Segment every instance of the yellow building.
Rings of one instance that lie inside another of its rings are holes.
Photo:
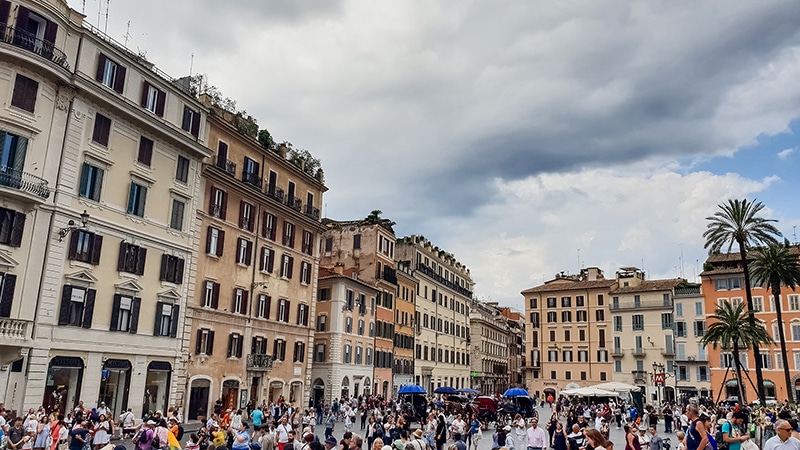
[[[673,329],[674,316],[673,311],[675,288],[687,283],[682,279],[646,280],[644,272],[634,267],[623,267],[616,274],[616,284],[608,291],[611,298],[609,309],[612,316],[614,336],[612,356],[614,361],[614,381],[637,385],[646,393],[648,401],[657,404],[664,400],[675,400],[675,394],[673,385],[675,348]],[[657,386],[653,377],[653,372],[665,374],[665,386]]]
[[[400,261],[408,261],[414,269],[413,274],[418,283],[416,295],[414,323],[416,327],[415,353],[416,357],[414,371],[415,383],[430,391],[442,386],[449,386],[457,389],[470,387],[469,371],[471,366],[469,318],[473,287],[469,269],[456,260],[452,255],[434,246],[422,236],[408,236],[398,240],[396,258]]]
[[[598,267],[583,268],[578,275],[557,274],[554,279],[522,292],[525,299],[525,312],[528,323],[526,331],[526,347],[530,355],[526,366],[526,379],[530,393],[541,398],[551,393],[556,398],[559,391],[567,388],[590,385],[611,380],[612,364],[609,358],[611,347],[610,318],[608,314],[608,291],[616,284],[616,280],[604,278],[603,273]]]
[[[188,356],[188,386],[190,394],[186,404],[187,418],[191,420],[206,418],[216,400],[221,399],[225,408],[244,407],[249,402],[275,401],[280,397],[296,405],[306,405],[310,388],[311,351],[313,347],[313,323],[319,254],[318,238],[322,229],[319,211],[325,189],[320,171],[314,176],[286,159],[286,148],[266,149],[240,125],[244,119],[211,104],[205,95],[202,99],[212,112],[208,124],[208,144],[215,151],[203,166],[202,202],[196,210],[199,231],[195,246],[199,254],[193,287],[196,293],[193,302],[189,305],[184,339]]]

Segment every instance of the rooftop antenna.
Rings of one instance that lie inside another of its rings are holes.
[[[797,241],[796,228],[797,226],[795,225],[793,225],[793,235],[794,243],[796,244],[799,242]]]
[[[681,273],[680,271],[681,277],[685,277],[684,261],[683,246],[681,242],[680,247],[680,257]]]
[[[577,270],[579,274],[580,272],[582,267],[581,266],[580,249],[579,247],[577,250],[577,257],[578,267]]]
[[[123,35],[124,41],[124,45],[127,49],[127,44],[129,39],[133,36],[130,35],[130,26],[131,22],[129,21],[128,21],[125,35]]]
[[[189,76],[191,77],[193,73],[193,65],[194,53],[191,53],[190,66],[190,71]]]
[[[85,16],[86,1],[87,0],[82,0],[82,12]]]
[[[107,33],[108,22],[110,5],[110,0],[106,0],[106,12],[105,16],[104,33],[108,34]]]
[[[101,1],[98,1],[98,8],[97,21],[96,25],[98,28],[99,29],[101,22],[102,3]]]

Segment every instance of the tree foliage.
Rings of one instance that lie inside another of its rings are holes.
[[[261,129],[258,133],[258,140],[264,149],[271,150],[275,151],[276,144],[270,132],[266,129]]]
[[[307,149],[296,149],[288,142],[287,160],[288,160],[297,166],[302,168],[305,173],[313,177],[321,166],[321,161],[313,156]]]

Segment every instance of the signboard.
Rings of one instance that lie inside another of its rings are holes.
[[[476,377],[478,376],[477,372],[473,371],[472,373],[471,371],[471,375],[472,377]]]
[[[654,373],[654,384],[657,386],[664,386],[665,382],[665,373]]]

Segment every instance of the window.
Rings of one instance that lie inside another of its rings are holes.
[[[577,355],[578,353],[578,362],[587,362],[588,360],[588,351],[586,350],[578,350]]]
[[[571,307],[571,297],[562,297],[561,302],[562,307],[565,308]]]
[[[584,342],[582,341],[586,341],[586,330],[582,329],[580,330],[579,331],[579,341]]]
[[[681,321],[680,321],[675,322],[676,337],[685,337],[687,336],[686,323],[687,322]]]
[[[303,233],[302,252],[313,256],[313,235],[311,232],[304,230]]]
[[[210,191],[210,196],[209,215],[224,220],[226,219],[227,201],[227,193],[219,189],[212,187]]]
[[[212,355],[213,351],[214,331],[207,329],[197,329],[195,354],[200,355]]]
[[[252,337],[251,344],[251,354],[257,354],[262,355],[266,354],[267,348],[267,339],[263,337],[258,336]]]
[[[532,328],[539,328],[540,326],[540,317],[538,312],[532,312],[530,315],[531,324]]]
[[[182,284],[184,268],[184,260],[178,257],[165,254],[162,255],[160,274],[160,280],[171,282],[177,284]]]
[[[283,339],[275,339],[273,347],[273,355],[275,360],[285,361],[285,354],[286,344]]]
[[[243,336],[237,333],[231,333],[228,340],[227,357],[230,358],[242,358]]]
[[[104,116],[98,113],[96,113],[95,117],[92,140],[96,143],[107,147],[109,142],[110,131],[111,125],[111,119]]]
[[[598,347],[601,348],[605,348],[605,331],[604,329],[600,329],[599,331],[598,329]]]
[[[673,325],[673,318],[672,313],[662,313],[661,315],[662,329],[666,330],[667,329],[672,329]]]
[[[62,298],[59,315],[59,325],[66,325],[87,328],[91,328],[96,294],[96,290],[82,288],[77,286],[65,285],[62,292]]]
[[[179,307],[180,306],[162,302],[158,302],[156,312],[156,323],[154,327],[154,336],[169,337],[175,338],[177,335],[177,331]]]
[[[793,322],[792,324],[791,322],[791,328],[792,340],[795,341],[800,341],[800,323]]]
[[[703,302],[696,302],[695,305],[695,315],[700,316],[704,316]]]
[[[643,330],[644,328],[644,319],[642,314],[634,314],[636,315],[632,315],[632,324],[633,330]]]
[[[683,343],[678,343],[675,345],[676,355],[676,359],[681,360],[685,360],[686,358],[685,344]]]
[[[576,296],[575,301],[576,307],[584,307],[585,305],[585,301],[584,296]]]
[[[587,322],[587,317],[588,315],[587,311],[583,310],[578,310],[580,311],[576,311],[576,321],[579,322]]]
[[[189,159],[179,155],[177,159],[176,170],[176,174],[175,176],[176,180],[183,183],[187,183],[188,179],[188,175],[190,163]]]
[[[81,197],[90,199],[94,201],[99,201],[101,193],[103,178],[104,174],[104,170],[88,163],[84,162],[82,166],[79,190],[78,194]]]
[[[570,323],[571,321],[571,311],[562,311],[562,322],[566,323]]]
[[[185,105],[184,107],[182,122],[181,128],[185,131],[189,132],[196,137],[199,135],[200,113],[192,109]]]
[[[301,264],[301,283],[307,285],[311,284],[311,275],[312,269],[311,263],[304,261]]]
[[[369,327],[369,337],[374,337],[375,335],[375,324],[374,322],[370,322]]]
[[[252,204],[242,201],[240,203],[239,226],[241,228],[248,231],[253,231],[254,227],[254,208]]]
[[[615,372],[618,373],[622,372],[622,364],[621,360],[615,360],[615,364],[614,362],[615,368]]]
[[[547,322],[550,323],[557,323],[557,313],[553,311],[549,311],[547,314]]]
[[[322,343],[320,343],[315,345],[314,360],[314,362],[325,362],[326,360],[326,344]]]
[[[320,288],[318,292],[318,301],[325,301],[330,300],[330,288]]]
[[[203,294],[203,302],[202,306],[209,308],[218,309],[218,304],[220,284],[215,282],[210,281],[206,281],[205,284]]]
[[[98,64],[96,76],[97,81],[121,94],[123,91],[125,79],[126,68],[122,66],[110,59],[104,54],[100,53],[98,60]]]
[[[608,362],[608,351],[606,350],[598,350],[597,353],[597,358],[598,362]]]
[[[281,268],[281,274],[280,276],[288,279],[292,279],[293,266],[293,262],[294,258],[288,255],[284,254],[282,257]]]
[[[710,381],[708,371],[708,367],[706,366],[700,366],[698,367],[697,368],[697,380],[700,381],[705,382]]]
[[[130,244],[123,241],[120,244],[120,248],[118,260],[118,271],[132,273],[138,275],[143,275],[144,272],[147,250],[146,248]]]
[[[237,243],[237,252],[236,263],[248,266],[251,264],[252,252],[252,242],[246,239],[239,237]]]
[[[268,273],[273,273],[274,267],[275,251],[267,247],[262,247],[261,251],[260,264],[259,270]]]
[[[309,313],[309,309],[308,305],[300,303],[302,304],[298,304],[297,320],[297,324],[303,326],[308,326]]]
[[[138,326],[138,316],[140,308],[140,299],[116,294],[113,299],[112,307],[112,311],[110,323],[110,331],[115,331],[128,332],[136,334]]]
[[[21,246],[22,239],[26,218],[26,214],[5,208],[0,208],[0,244],[2,244],[17,248]],[[73,230],[73,237],[76,232],[83,230]]]
[[[642,336],[635,336],[635,348],[634,352],[639,354],[643,353],[643,341]]]
[[[293,362],[304,362],[305,346],[305,342],[296,341],[294,345],[293,358]]]
[[[675,306],[675,316],[677,317],[681,317],[683,316],[683,312],[682,303],[676,303]]]
[[[185,212],[185,205],[184,201],[173,197],[172,202],[172,208],[170,218],[170,228],[175,230],[182,231]]]
[[[761,364],[763,369],[772,369],[772,358],[771,358],[769,353],[767,352],[765,353],[760,353],[761,360],[762,364]]]
[[[212,227],[208,227],[206,243],[206,253],[214,256],[221,257],[223,254],[225,235],[225,231]]]
[[[615,296],[613,297],[612,298],[612,304],[611,309],[619,309],[619,297]]]
[[[326,252],[330,252],[332,251],[333,239],[332,237],[329,237],[325,239],[324,250]]]
[[[17,73],[15,81],[11,105],[15,107],[31,113],[34,113],[38,90],[38,82]]]
[[[264,212],[262,216],[262,237],[270,240],[275,241],[276,235],[276,216],[270,213]]]
[[[293,224],[285,220],[284,225],[284,230],[282,244],[291,248],[294,248],[294,224]]]
[[[278,314],[277,321],[288,323],[289,321],[289,310],[290,302],[285,299],[280,299],[278,306]]]
[[[325,332],[327,329],[327,316],[325,315],[321,315],[317,317],[316,330],[318,332]]]
[[[688,366],[678,365],[677,368],[677,380],[680,381],[689,381],[688,372]]]
[[[556,350],[549,350],[548,353],[548,362],[558,362],[558,351]]]
[[[638,295],[634,295],[634,307],[636,308],[640,308],[641,306],[641,299],[640,295],[636,294]]]
[[[564,330],[564,341],[569,342],[571,337],[571,334],[570,330]]]
[[[556,308],[556,298],[554,297],[548,297],[547,300],[547,308]]]
[[[788,295],[789,305],[789,310],[792,311],[800,311],[800,295],[795,295],[797,294],[791,295],[792,294]]]
[[[242,171],[242,181],[260,190],[262,185],[262,180],[259,175],[260,171],[260,164],[254,160],[250,158],[245,156],[244,159]]]
[[[233,293],[232,301],[231,312],[235,314],[247,315],[248,300],[249,292],[241,288],[234,288]]]
[[[622,316],[613,316],[614,331],[617,332],[621,332],[622,330]]]
[[[165,92],[158,89],[145,81],[143,85],[142,91],[141,106],[149,111],[154,113],[160,117],[163,117],[165,104],[166,94]]]
[[[698,320],[694,322],[694,336],[697,337],[702,337],[705,333],[705,321],[703,320]]]
[[[596,321],[598,322],[602,322],[605,320],[604,317],[604,309],[597,309],[596,312]]]
[[[144,214],[147,192],[148,188],[135,182],[131,182],[129,196],[127,213],[142,217],[145,215]]]
[[[752,298],[754,310],[754,312],[761,312],[765,311],[764,306],[763,297],[761,296],[753,296]]]
[[[353,248],[354,250],[361,249],[361,234],[355,234],[353,237]]]
[[[259,294],[257,302],[256,318],[261,318],[268,319],[270,311],[271,297],[265,294]]]
[[[141,135],[140,139],[139,148],[137,156],[137,162],[144,165],[149,167],[151,166],[153,150],[154,142],[151,140]]]

